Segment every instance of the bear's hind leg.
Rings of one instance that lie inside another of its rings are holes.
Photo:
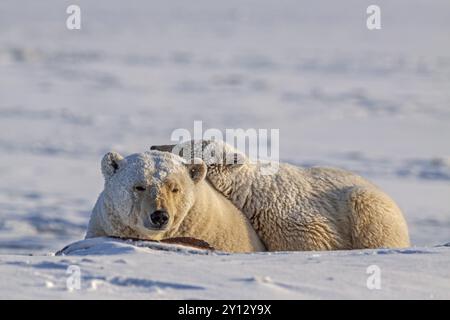
[[[382,192],[374,188],[366,187],[353,187],[348,194],[348,204],[350,211],[352,249],[365,248],[398,248],[407,247],[410,245],[407,225],[401,211],[392,199]]]

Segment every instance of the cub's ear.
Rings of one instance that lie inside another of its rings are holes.
[[[180,145],[173,144],[171,145],[154,145],[150,147],[150,150],[155,150],[163,152],[167,152],[175,154],[181,157],[184,157],[184,148]]]
[[[177,145],[174,144],[172,145],[154,145],[150,147],[150,150],[156,150],[164,152],[172,152],[173,148]]]
[[[205,179],[207,171],[207,167],[205,163],[200,159],[195,157],[193,163],[189,163],[185,165],[191,178],[194,182],[195,183],[197,183]]]
[[[124,158],[119,153],[115,152],[108,152],[103,158],[101,162],[101,169],[105,179],[109,179],[110,177],[116,173],[120,166],[120,165]]]

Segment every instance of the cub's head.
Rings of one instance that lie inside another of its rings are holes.
[[[240,183],[242,174],[243,166],[248,170],[252,167],[247,166],[250,162],[246,155],[232,146],[220,140],[190,140],[176,145],[168,145],[152,146],[150,150],[155,150],[171,152],[184,158],[188,162],[192,159],[201,158],[205,163],[207,167],[207,178],[217,190],[227,197],[237,188],[236,183]]]
[[[205,163],[198,158],[194,163],[188,163],[182,158],[171,153],[156,151],[149,152],[135,154],[125,157],[115,152],[111,152],[105,155],[102,161],[102,172],[105,178],[105,184],[103,195],[106,211],[105,216],[114,227],[114,234],[110,236],[131,237],[158,240],[177,230],[179,226],[195,202],[195,186],[205,178],[207,169]]]

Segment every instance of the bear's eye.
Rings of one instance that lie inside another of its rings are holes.
[[[137,191],[141,191],[141,192],[146,190],[146,187],[142,186],[135,186],[135,190]]]
[[[178,193],[180,190],[176,187],[175,186],[172,190],[173,193]]]

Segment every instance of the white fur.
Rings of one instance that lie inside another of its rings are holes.
[[[207,183],[204,179],[204,174],[198,180],[193,180],[183,159],[175,155],[165,152],[154,151],[145,153],[131,155],[125,158],[116,153],[108,153],[102,161],[102,171],[105,176],[105,186],[97,201],[92,214],[87,233],[86,238],[102,236],[114,236],[156,240],[173,237],[192,237],[204,240],[217,249],[225,251],[238,252],[265,251],[264,247],[248,220],[234,205]],[[147,215],[159,208],[167,209],[171,217],[169,227],[161,231],[150,230],[143,225]],[[178,187],[182,190],[175,197],[168,189],[169,181],[177,181]],[[146,185],[146,191],[140,193],[133,188],[137,185]]]
[[[194,141],[194,149],[198,151],[205,147],[210,155],[212,147],[227,154],[222,158],[206,159],[208,166],[207,176],[211,184],[247,216],[268,250],[326,250],[409,246],[408,229],[402,213],[393,200],[374,185],[356,174],[342,170],[330,168],[314,168],[306,169],[286,164],[280,164],[278,172],[272,175],[262,175],[258,164],[252,163],[239,152],[220,141],[214,142]],[[220,159],[231,158],[230,152],[237,154],[241,164],[228,165],[221,162]],[[188,142],[178,146],[178,149],[192,143]]]

